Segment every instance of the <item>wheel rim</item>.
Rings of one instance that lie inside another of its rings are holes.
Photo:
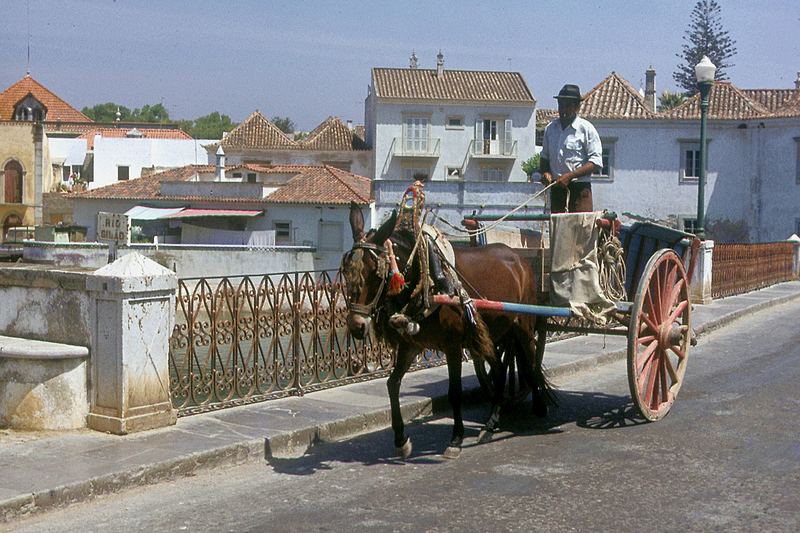
[[[628,343],[628,375],[631,395],[640,412],[647,420],[654,421],[664,417],[670,411],[682,383],[686,368],[690,335],[690,304],[688,283],[682,263],[673,250],[663,250],[652,256],[645,269],[633,304]]]

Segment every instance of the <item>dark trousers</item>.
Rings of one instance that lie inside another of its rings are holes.
[[[568,185],[569,191],[569,201],[568,212],[588,212],[593,211],[593,205],[591,187],[591,183],[587,182],[572,182]],[[555,186],[550,189],[551,209],[551,213],[566,213],[567,191],[559,186]]]

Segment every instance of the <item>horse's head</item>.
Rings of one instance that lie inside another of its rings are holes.
[[[350,222],[354,242],[353,247],[342,258],[341,269],[346,287],[348,307],[347,326],[353,336],[358,339],[364,339],[370,322],[385,299],[389,270],[389,261],[384,243],[392,233],[396,220],[396,212],[375,231],[365,235],[363,229],[364,221],[357,206],[351,206]]]

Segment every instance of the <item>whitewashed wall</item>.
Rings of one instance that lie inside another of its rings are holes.
[[[143,168],[166,168],[179,167],[191,164],[208,164],[208,155],[203,146],[217,141],[200,139],[187,140],[175,139],[120,138],[107,138],[95,135],[94,144],[94,181],[89,184],[91,190],[117,182],[117,166],[130,166],[129,180],[140,177]]]
[[[505,117],[512,119],[512,142],[517,141],[517,157],[513,160],[491,160],[492,164],[509,169],[508,181],[516,182],[527,181],[520,164],[535,153],[535,114],[533,104],[529,107],[422,104],[412,103],[404,104],[376,102],[373,97],[368,97],[364,110],[371,115],[365,120],[368,142],[372,143],[374,155],[374,179],[402,179],[404,162],[410,159],[392,156],[394,138],[403,139],[404,113],[430,115],[430,136],[434,144],[440,138],[440,156],[435,159],[430,158],[424,159],[426,165],[429,161],[432,168],[431,180],[444,181],[447,167],[466,167],[463,179],[470,181],[480,180],[480,162],[491,162],[471,157],[468,153],[470,144],[475,139],[475,122],[484,116]],[[445,126],[449,116],[463,117],[463,129],[452,129]],[[502,120],[498,120],[498,127],[503,128]]]

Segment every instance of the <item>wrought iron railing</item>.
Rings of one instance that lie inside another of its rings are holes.
[[[315,271],[248,276],[180,279],[178,288],[176,322],[170,342],[170,386],[173,403],[182,415],[270,399],[387,375],[394,363],[392,350],[382,343],[371,340],[358,341],[351,337],[345,323],[347,313],[343,283],[338,271]],[[424,352],[415,368],[443,364],[444,358],[435,352]]]
[[[712,266],[712,298],[719,298],[747,292],[785,281],[794,280],[793,263],[793,257],[794,251],[793,244],[789,242],[776,242],[774,243],[746,244],[716,244],[713,249]]]

